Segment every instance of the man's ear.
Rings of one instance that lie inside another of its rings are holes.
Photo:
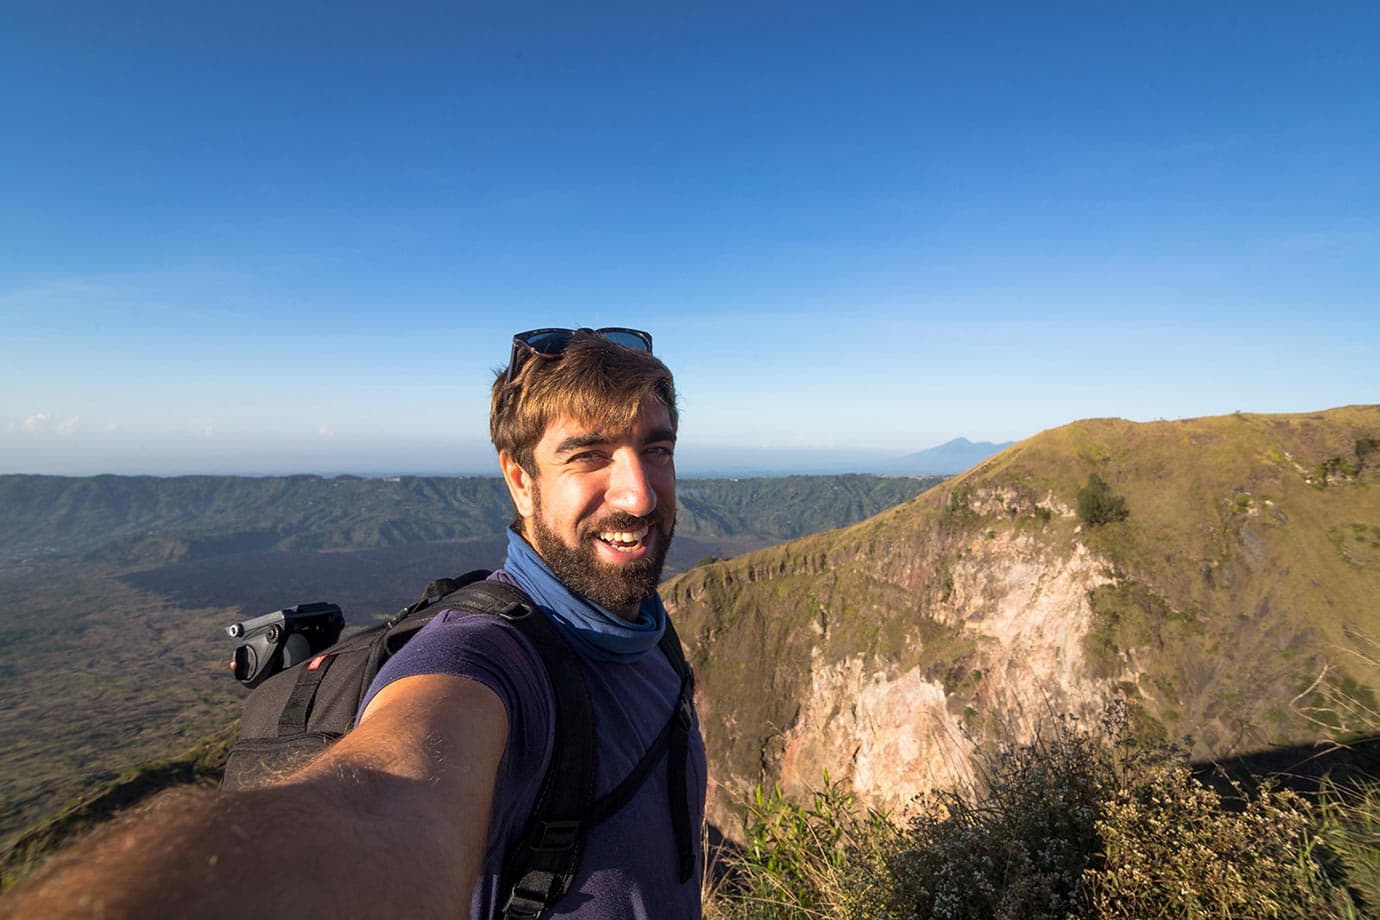
[[[508,488],[518,516],[525,520],[533,515],[535,483],[534,477],[523,468],[512,455],[505,451],[501,451],[498,458],[503,477]]]

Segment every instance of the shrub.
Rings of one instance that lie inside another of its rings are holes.
[[[705,915],[720,920],[772,920],[803,917],[869,918],[878,916],[877,905],[886,900],[889,883],[887,864],[889,856],[898,848],[901,833],[884,814],[859,808],[854,796],[824,774],[824,788],[812,795],[809,805],[799,806],[786,799],[778,788],[767,796],[759,786],[749,810],[748,843],[739,857],[728,859],[726,886],[712,896]]]
[[[1094,473],[1090,475],[1087,483],[1079,492],[1077,498],[1077,507],[1079,518],[1086,524],[1092,526],[1124,520],[1129,514],[1125,499],[1114,494],[1108,484]]]
[[[1011,747],[978,757],[979,789],[927,795],[906,830],[894,828],[877,812],[858,810],[852,796],[828,781],[807,807],[794,805],[780,795],[757,795],[739,884],[712,897],[705,916],[725,920],[796,917],[1039,920],[1046,918],[1356,918],[1376,909],[1380,885],[1380,786],[1344,798],[1337,792],[1318,804],[1265,783],[1256,795],[1229,803],[1193,778],[1182,750],[1166,745],[1144,745],[1127,737],[1125,704],[1115,704],[1100,726],[1087,729],[1068,716],[1052,721],[1030,745]]]
[[[975,920],[1010,918],[1063,918],[1075,912],[1081,874],[1095,850],[1098,806],[1113,770],[1112,752],[1100,735],[1081,730],[1071,718],[1062,718],[1029,745],[1006,748],[979,758],[977,769],[982,788],[969,793],[945,792],[926,796],[908,831],[909,846],[894,862],[891,916]]]
[[[1173,764],[1115,790],[1106,802],[1096,829],[1101,842],[1100,865],[1087,869],[1083,878],[1087,915],[1095,917],[1211,917],[1290,918],[1334,916],[1328,885],[1318,860],[1320,839],[1314,831],[1312,806],[1296,794],[1266,785],[1237,811],[1225,808],[1218,794],[1194,780],[1186,764]]]
[[[963,486],[950,492],[942,509],[943,518],[965,519],[973,515],[971,504],[972,498],[972,486]]]

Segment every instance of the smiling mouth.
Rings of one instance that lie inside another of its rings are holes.
[[[633,552],[641,548],[650,530],[649,525],[643,525],[632,530],[624,531],[601,531],[596,535],[599,540],[614,549],[621,552]]]

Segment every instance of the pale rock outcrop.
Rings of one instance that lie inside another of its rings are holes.
[[[1091,675],[1084,661],[1083,642],[1091,622],[1089,591],[1110,581],[1109,566],[1080,544],[1072,555],[1054,555],[1029,536],[1008,532],[975,540],[950,571],[954,588],[940,609],[925,612],[934,619],[955,624],[978,641],[975,668],[983,672],[976,691],[977,713],[950,698],[942,684],[926,678],[917,667],[904,671],[857,656],[826,662],[817,647],[813,656],[809,690],[794,724],[785,733],[780,779],[783,792],[796,796],[822,786],[824,772],[849,784],[862,803],[900,815],[924,791],[968,787],[973,779],[971,756],[983,733],[967,721],[971,717],[1000,721],[1007,741],[1029,740],[1044,713],[1059,712],[1095,719],[1109,700],[1108,683]]]

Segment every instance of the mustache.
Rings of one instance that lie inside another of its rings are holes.
[[[644,525],[661,532],[667,532],[674,523],[660,507],[650,514],[642,517],[620,512],[608,515],[590,524],[586,529],[587,533],[594,534],[601,532],[636,530]]]

